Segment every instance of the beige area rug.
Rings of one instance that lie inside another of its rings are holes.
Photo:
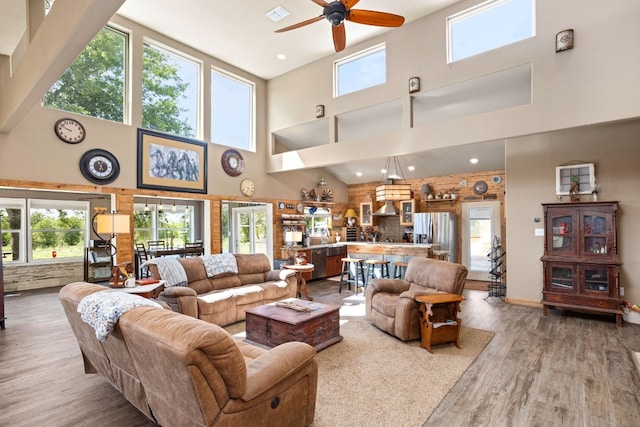
[[[341,320],[342,341],[318,353],[319,375],[314,427],[369,426],[421,426],[448,392],[487,344],[493,336],[493,332],[462,327],[460,340],[462,351],[451,344],[434,346],[432,355],[420,347],[418,340],[405,343],[379,330],[363,318]],[[244,334],[244,322],[224,328],[241,340]]]

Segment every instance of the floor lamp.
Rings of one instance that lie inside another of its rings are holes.
[[[113,241],[117,234],[126,234],[130,233],[130,220],[129,215],[119,214],[116,212],[108,212],[105,210],[98,210],[92,220],[92,226],[94,233],[100,237],[101,234],[108,234],[110,237],[106,241],[105,247],[109,247],[109,254],[111,257],[115,256],[117,249]]]

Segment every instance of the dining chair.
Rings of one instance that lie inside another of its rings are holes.
[[[166,244],[164,240],[153,240],[151,241],[147,241],[147,251],[150,253],[156,250],[161,249],[166,249]]]
[[[144,243],[135,243],[135,251],[137,255],[138,261],[138,266],[141,266],[142,264],[150,259],[145,246]],[[148,267],[139,267],[139,273],[140,277],[149,277],[150,273]]]
[[[202,241],[196,241],[194,242],[189,242],[185,243],[185,248],[186,256],[198,256],[203,254],[204,250]]]

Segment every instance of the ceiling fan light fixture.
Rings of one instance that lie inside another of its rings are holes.
[[[334,2],[324,8],[323,13],[325,17],[332,25],[337,26],[341,24],[349,14],[345,6],[340,2]]]

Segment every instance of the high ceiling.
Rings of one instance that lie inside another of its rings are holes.
[[[118,14],[214,57],[267,80],[334,53],[330,22],[323,20],[282,34],[273,31],[322,15],[322,7],[311,0],[283,0],[271,3],[260,0],[246,0],[235,2],[195,0],[126,0]],[[399,157],[401,166],[415,166],[415,172],[405,171],[405,177],[409,178],[500,169],[504,169],[504,141],[495,141]],[[381,11],[404,16],[407,23],[457,2],[459,0],[414,0],[408,1],[362,0],[351,8]],[[0,54],[11,55],[26,26],[25,0],[0,0]],[[376,181],[381,177],[380,169],[385,166],[386,158],[375,158],[324,168],[347,184]],[[346,22],[347,47],[393,29]],[[289,15],[274,23],[265,15],[279,5],[288,11]],[[469,163],[471,156],[479,159],[478,165]],[[277,54],[285,54],[286,60],[277,59]],[[362,172],[362,176],[356,176],[355,171]]]

